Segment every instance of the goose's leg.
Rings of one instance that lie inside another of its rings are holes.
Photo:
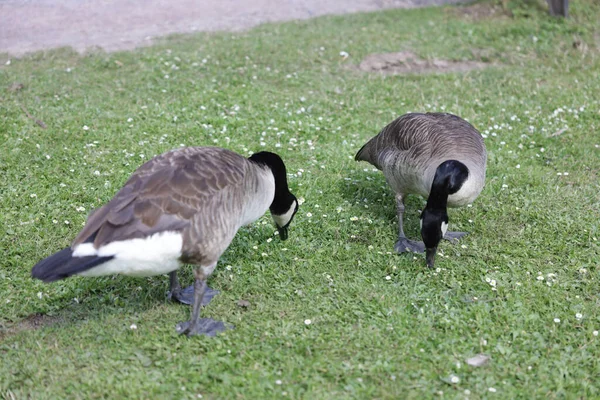
[[[399,228],[398,239],[394,247],[395,251],[399,253],[408,252],[415,252],[420,253],[424,252],[424,243],[407,239],[404,233],[403,228],[403,216],[405,208],[404,203],[404,196],[401,194],[397,194],[396,199],[397,211]]]
[[[169,274],[170,280],[170,290],[168,294],[168,298],[179,302],[183,304],[190,305],[194,302],[194,284],[182,290],[177,277],[177,271],[174,271]],[[206,291],[203,297],[202,302],[202,306],[208,305],[212,298],[220,292],[218,290],[214,290],[207,286]]]
[[[190,320],[185,322],[182,322],[177,325],[176,329],[179,334],[185,334],[189,336],[198,335],[214,336],[218,333],[228,329],[223,322],[221,322],[206,318],[200,318],[200,311],[203,298],[207,290],[206,278],[210,275],[216,266],[216,262],[207,267],[196,268],[194,272],[195,277],[194,288],[194,296]]]
[[[467,232],[452,232],[448,231],[444,234],[443,239],[453,242],[457,242],[459,239],[468,234]]]

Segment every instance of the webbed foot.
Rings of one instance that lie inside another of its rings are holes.
[[[406,238],[399,238],[394,247],[395,251],[399,253],[407,252],[422,253],[426,250],[423,242],[414,241]]]
[[[467,232],[453,232],[447,231],[443,237],[444,239],[454,243],[458,242],[459,239],[468,234]]]
[[[230,326],[226,326],[223,322],[207,318],[199,318],[194,324],[190,321],[180,322],[176,327],[177,333],[182,334],[186,334],[187,336],[202,335],[213,337],[219,333],[234,327]]]
[[[194,286],[192,285],[184,289],[180,288],[170,291],[167,297],[172,300],[177,301],[183,304],[189,305],[193,304],[194,298]],[[207,286],[201,304],[202,306],[206,306],[209,304],[213,297],[220,293],[218,290],[213,290]]]

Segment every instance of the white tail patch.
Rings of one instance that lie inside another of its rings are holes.
[[[113,242],[99,248],[95,249],[92,243],[84,243],[75,247],[73,257],[97,256],[102,257],[114,255],[114,259],[78,274],[84,276],[99,276],[115,274],[121,274],[133,276],[153,276],[171,272],[179,268],[181,264],[179,260],[181,253],[183,241],[181,232],[160,232],[148,237]]]

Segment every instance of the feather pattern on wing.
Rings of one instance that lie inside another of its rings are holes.
[[[366,161],[383,171],[390,185],[399,193],[413,193],[428,196],[436,169],[443,162],[449,160],[458,160],[466,165],[476,185],[482,187],[485,179],[486,151],[481,135],[470,123],[454,115],[445,113],[409,113],[400,117],[386,126],[382,131],[363,146],[354,159]]]
[[[237,230],[241,226],[246,207],[253,207],[252,202],[244,201],[243,195],[251,198],[256,193],[265,193],[264,206],[264,212],[272,200],[273,188],[265,188],[260,186],[264,180],[258,179],[258,175],[268,176],[267,171],[251,166],[250,162],[239,154],[223,149],[211,147],[187,147],[165,153],[147,162],[136,171],[111,201],[91,214],[85,226],[72,244],[73,248],[95,234],[94,247],[98,248],[111,242],[144,237],[163,231],[177,231],[183,234],[182,258],[185,262],[204,263],[215,262],[231,241]]]

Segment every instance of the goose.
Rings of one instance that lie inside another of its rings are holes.
[[[282,241],[288,239],[288,228],[298,209],[298,201],[288,188],[285,164],[277,154],[266,151],[255,153],[248,158],[226,149],[214,147],[184,147],[162,154],[150,160],[137,169],[112,200],[90,214],[85,225],[70,246],[39,262],[32,268],[32,276],[45,282],[50,282],[76,275],[91,277],[115,274],[134,276],[151,276],[170,273],[170,294],[183,302],[192,303],[191,320],[177,324],[177,332],[189,336],[201,334],[212,336],[228,328],[221,322],[200,318],[200,308],[208,290],[206,280],[214,270],[221,255],[227,249],[239,228],[256,220],[269,209]],[[182,291],[175,272],[184,264],[195,265],[193,290]]]
[[[438,244],[442,238],[449,240],[457,240],[467,233],[447,231],[448,221],[447,207],[460,207],[472,203],[478,196],[484,187],[487,156],[486,149],[481,135],[470,123],[455,115],[447,113],[409,113],[401,116],[389,124],[377,135],[368,141],[355,155],[355,161],[366,161],[382,171],[388,184],[395,193],[399,226],[398,239],[394,247],[397,252],[426,252],[426,266],[433,268]],[[420,195],[427,199],[426,205],[420,216],[421,235],[423,243],[407,239],[403,230],[404,201],[408,194]]]

